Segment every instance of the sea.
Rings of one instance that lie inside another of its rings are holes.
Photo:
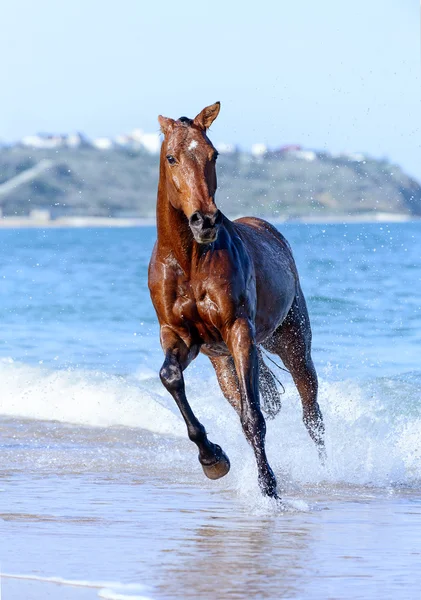
[[[263,498],[258,490],[255,458],[242,433],[238,417],[222,395],[207,357],[200,356],[185,372],[188,399],[212,441],[221,445],[231,460],[231,472],[219,481],[206,480],[175,404],[157,377],[163,360],[157,323],[147,287],[147,266],[156,235],[155,227],[63,229],[0,229],[0,596],[3,600],[264,599],[419,599],[421,586],[421,222],[277,225],[292,246],[308,305],[313,331],[313,356],[320,380],[319,401],[326,423],[327,464],[322,466],[303,424],[299,397],[289,374],[272,366],[284,387],[281,414],[268,422],[267,453],[280,485],[281,503]]]

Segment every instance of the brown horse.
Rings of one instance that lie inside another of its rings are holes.
[[[217,187],[215,162],[218,154],[205,132],[219,114],[220,106],[218,102],[200,111],[194,120],[182,117],[176,121],[162,116],[158,118],[164,138],[161,149],[157,207],[157,239],[149,265],[149,288],[160,326],[160,338],[165,357],[160,373],[161,382],[174,398],[186,423],[189,438],[198,446],[200,462],[206,475],[213,480],[225,476],[231,468],[228,458],[219,446],[209,441],[204,427],[195,416],[186,398],[183,372],[199,352],[207,354],[214,368],[222,391],[239,415],[245,436],[253,448],[257,462],[259,482],[262,494],[277,498],[276,479],[266,457],[265,446],[266,424],[260,408],[259,385],[269,407],[279,405],[279,396],[270,371],[263,362],[259,345],[280,357],[292,376],[302,399],[304,424],[318,448],[320,457],[324,458],[324,426],[317,399],[318,382],[311,356],[311,329],[305,301],[290,246],[282,235],[266,221],[251,216],[231,221],[217,209],[214,198]]]

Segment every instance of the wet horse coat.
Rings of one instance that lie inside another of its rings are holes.
[[[220,106],[216,103],[202,110],[193,121],[184,117],[176,121],[163,117],[158,118],[165,137],[161,149],[157,209],[157,239],[149,265],[149,288],[160,326],[160,336],[165,360],[160,372],[162,383],[174,398],[186,423],[189,437],[198,447],[200,462],[206,475],[214,479],[224,476],[231,468],[228,458],[219,446],[209,441],[205,430],[192,411],[185,394],[183,371],[200,351],[209,357],[215,369],[223,393],[239,414],[244,433],[255,453],[260,487],[265,496],[277,497],[276,480],[266,456],[265,447],[266,424],[260,408],[259,383],[267,382],[266,393],[277,394],[270,372],[262,361],[259,346],[279,355],[295,381],[302,400],[304,422],[322,457],[324,453],[324,426],[317,400],[317,377],[311,357],[311,330],[306,306],[291,250],[285,238],[271,225],[262,219],[246,217],[232,222],[217,209],[214,199],[217,185],[215,164],[217,153],[205,132],[218,114]]]

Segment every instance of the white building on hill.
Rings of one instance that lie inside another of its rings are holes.
[[[25,147],[41,149],[50,149],[62,147],[76,148],[83,144],[87,144],[86,138],[81,133],[67,134],[54,134],[42,133],[38,134],[25,136],[20,140],[20,144]]]
[[[92,141],[92,145],[96,148],[100,150],[109,150],[114,146],[113,142],[110,138],[106,137],[99,137],[101,138],[97,138]]]
[[[132,131],[129,137],[142,148],[152,154],[156,154],[159,152],[161,144],[160,133],[147,133],[143,132],[143,130],[138,128]]]
[[[261,157],[265,155],[267,153],[268,149],[266,145],[262,143],[256,143],[252,145],[251,150],[252,155],[257,157]]]
[[[215,146],[217,150],[220,154],[231,154],[235,152],[237,147],[233,144],[222,142],[218,142]]]

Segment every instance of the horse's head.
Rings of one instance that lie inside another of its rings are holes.
[[[215,163],[218,153],[207,136],[206,132],[218,115],[220,108],[220,103],[218,102],[203,109],[193,120],[183,117],[176,121],[162,116],[158,117],[162,132],[165,136],[161,150],[161,168],[165,169],[170,201],[174,208],[183,212],[188,219],[190,228],[196,241],[202,244],[207,244],[216,240],[222,219],[222,213],[216,207],[214,199],[217,183]]]

